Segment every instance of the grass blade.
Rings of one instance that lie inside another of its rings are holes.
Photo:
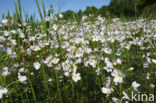
[[[19,13],[17,5],[17,1],[15,0],[15,7],[16,15],[16,19],[17,21],[15,22],[20,22]]]
[[[19,11],[19,15],[22,22],[22,13],[20,0],[18,0]]]
[[[45,6],[43,0],[41,0],[42,7],[44,16],[44,19],[46,17],[46,13]]]
[[[39,13],[42,24],[43,23],[43,19],[41,11],[39,5],[38,0],[35,0],[36,2]]]

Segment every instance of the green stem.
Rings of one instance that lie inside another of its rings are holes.
[[[27,75],[29,84],[30,84],[33,96],[33,97],[35,101],[35,103],[37,103],[36,95],[35,94],[32,83],[30,79],[29,75]]]
[[[45,67],[41,66],[41,71],[44,81],[47,81],[47,79],[44,68]],[[48,97],[51,102],[51,99],[49,98],[51,98],[48,86],[47,82],[45,82],[45,85],[44,85],[48,94]]]
[[[59,84],[58,75],[56,69],[55,70],[55,74],[57,83],[57,87],[59,94],[60,98],[60,102],[63,103],[62,100],[61,92],[60,91]]]

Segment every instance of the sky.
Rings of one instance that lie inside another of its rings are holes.
[[[94,6],[98,8],[99,8],[104,5],[109,5],[110,1],[111,0],[43,0],[45,5],[45,7],[47,10],[50,6],[51,3],[56,10],[56,14],[59,10],[60,5],[61,7],[61,11],[65,11],[70,10],[77,11],[81,9],[81,10],[85,10],[87,6]],[[33,14],[35,11],[35,13],[38,19],[39,16],[38,11],[35,0],[20,0],[21,2],[22,10],[23,10],[28,14]],[[0,19],[4,11],[5,15],[6,13],[8,8],[11,15],[12,15],[14,11],[15,13],[14,1],[16,0],[0,0]],[[42,0],[38,0],[40,5],[41,8],[41,3],[40,1]]]

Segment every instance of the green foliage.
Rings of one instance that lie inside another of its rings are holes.
[[[65,12],[63,12],[64,17],[62,18],[65,20],[69,19],[73,19],[72,17],[73,13],[78,21],[83,15],[85,15],[90,16],[88,15],[93,14],[95,18],[96,17],[98,16],[96,15],[101,15],[102,17],[106,17],[108,11],[109,13],[110,11],[111,17],[117,16],[116,17],[126,16],[124,17],[133,17],[142,16],[146,11],[146,14],[147,14],[147,8],[148,6],[148,10],[149,14],[152,14],[152,17],[155,13],[152,11],[156,11],[156,10],[155,6],[149,6],[154,4],[152,3],[156,3],[156,1],[154,0],[111,0],[110,4],[108,5],[110,6],[103,6],[100,8],[99,9],[93,6],[91,7],[86,7],[86,10],[82,11],[80,10],[77,12],[76,12],[69,10]],[[146,15],[147,17],[148,16],[150,15]],[[150,11],[149,9],[150,7]]]
[[[96,16],[98,15],[98,9],[96,7],[92,6],[93,7],[87,7],[85,11],[84,12],[83,11],[84,15],[90,16],[88,15],[93,14]]]
[[[73,10],[69,10],[67,11],[62,13],[64,17],[65,20],[70,19],[74,18],[73,17],[74,14],[75,16],[75,12],[71,11]]]
[[[57,13],[57,19],[55,19],[53,7],[52,4],[47,14],[46,13],[43,0],[41,0],[42,5],[43,15],[39,6],[38,0],[36,2],[40,17],[41,22],[35,19],[35,13],[29,15],[25,13],[25,26],[23,21],[20,0],[15,0],[15,12],[12,17],[7,9],[6,17],[3,13],[3,17],[8,20],[5,26],[3,23],[0,29],[0,46],[4,46],[5,50],[0,52],[0,86],[7,88],[8,92],[4,94],[0,102],[1,103],[107,103],[112,101],[112,97],[122,98],[122,92],[131,89],[131,82],[136,81],[142,85],[138,89],[143,92],[153,93],[154,88],[147,84],[155,83],[155,62],[151,61],[155,59],[155,39],[153,39],[155,35],[154,27],[152,26],[155,22],[144,19],[138,19],[131,22],[130,19],[126,19],[124,22],[119,19],[109,19],[114,16],[137,16],[135,15],[141,12],[137,9],[146,7],[150,8],[154,8],[155,4],[150,5],[152,2],[147,3],[148,6],[144,6],[147,0],[131,2],[130,0],[112,0],[109,6],[104,6],[98,9],[95,6],[87,7],[85,11],[79,10],[77,13],[70,10],[63,12],[63,18],[59,18]],[[116,69],[122,71],[122,73],[126,75],[126,78],[122,77],[124,81],[118,85],[115,85],[114,78],[111,74]],[[102,92],[102,87],[107,87],[107,85],[115,90],[108,96]],[[4,67],[8,67],[10,72],[6,76],[2,76],[2,70]],[[75,73],[80,73],[81,79],[75,83],[73,77]],[[19,73],[27,78],[26,83],[19,81],[18,74]],[[34,64],[36,61],[40,62],[39,70],[35,69]],[[52,22],[44,20],[48,16],[52,16]],[[150,79],[146,79],[145,76],[150,72]],[[76,58],[76,53],[82,54],[84,55]],[[81,19],[85,14],[87,16],[83,22]],[[145,62],[149,62],[148,67],[144,67]],[[116,62],[117,58],[121,60],[121,64]],[[25,71],[19,72],[20,68],[24,68]],[[110,63],[107,63],[106,58],[109,58]],[[111,77],[110,81],[106,80],[107,77]],[[106,70],[107,65],[111,72]],[[134,70],[129,70],[130,67],[134,67]],[[58,63],[55,63],[56,59],[59,59]],[[109,48],[111,53],[107,53]],[[47,60],[50,56],[52,55],[51,59]],[[64,74],[68,72],[68,77]],[[5,36],[8,32],[9,36]],[[51,67],[49,64],[53,62]],[[106,17],[106,19],[101,17],[101,16]],[[51,35],[44,35],[48,33]],[[99,39],[96,41],[95,37]],[[11,51],[7,50],[9,47]],[[147,60],[149,57],[150,61]]]

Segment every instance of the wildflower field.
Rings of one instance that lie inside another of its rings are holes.
[[[96,18],[92,18],[92,15],[88,16],[83,16],[81,21],[73,20],[75,21],[65,21],[61,19],[64,16],[60,13],[57,17],[53,15],[53,9],[46,10],[42,1],[43,15],[37,1],[36,1],[42,22],[36,22],[32,19],[27,18],[23,21],[20,3],[15,2],[16,14],[12,16],[7,16],[1,20],[0,29],[0,103],[139,103],[154,103],[155,95],[156,73],[156,19],[141,18],[130,20],[122,20],[119,18],[104,18],[100,16]],[[132,93],[137,94],[134,99],[131,97]],[[145,94],[147,95],[140,95]]]

